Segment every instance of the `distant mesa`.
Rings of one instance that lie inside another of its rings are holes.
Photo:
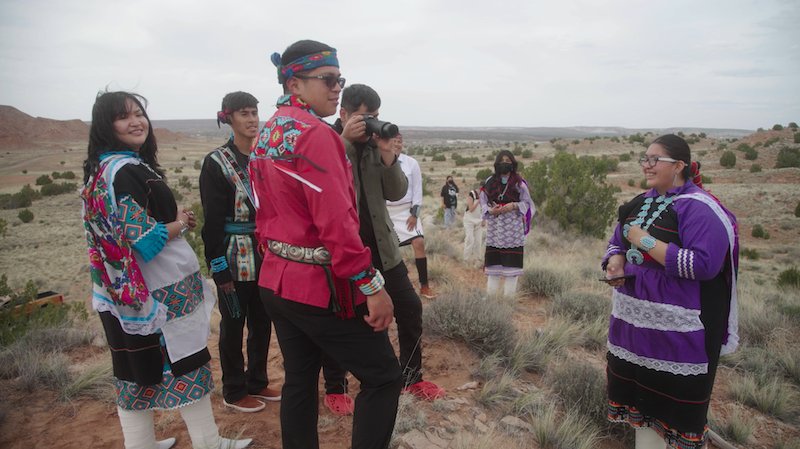
[[[90,125],[78,119],[70,120],[56,120],[38,117],[33,117],[11,106],[0,105],[0,148],[7,149],[23,149],[46,144],[62,144],[88,141]],[[154,133],[159,143],[174,143],[186,138],[185,134],[180,132],[174,133],[166,129],[155,129]]]

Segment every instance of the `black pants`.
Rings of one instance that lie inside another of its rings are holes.
[[[361,391],[356,399],[352,435],[352,449],[387,448],[392,434],[402,382],[401,371],[386,331],[376,332],[362,319],[367,313],[366,304],[358,305],[354,319],[343,320],[335,316],[330,310],[303,304],[276,296],[272,290],[261,288],[261,296],[268,313],[272,319],[284,359],[285,376],[280,414],[283,449],[306,449],[319,447],[317,428],[318,410],[318,380],[323,352],[353,374],[361,383]]]
[[[400,354],[399,361],[403,370],[404,386],[412,385],[422,380],[421,365],[422,307],[421,301],[408,277],[408,270],[402,261],[399,265],[382,273],[385,279],[385,287],[392,300],[394,307],[394,315],[397,323]],[[323,354],[323,372],[327,394],[344,394],[347,390],[346,370],[325,354]]]
[[[267,358],[271,335],[271,321],[260,298],[257,282],[233,282],[241,309],[241,317],[233,318],[223,292],[218,287],[219,308],[221,315],[219,346],[220,362],[222,369],[223,397],[229,403],[237,402],[249,394],[259,393],[267,387],[269,383],[267,372]],[[248,328],[247,347],[247,356],[248,360],[246,373],[242,351],[243,328],[246,322]]]

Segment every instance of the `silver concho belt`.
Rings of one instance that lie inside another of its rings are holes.
[[[270,251],[277,256],[297,262],[320,265],[330,265],[332,257],[330,251],[323,246],[317,247],[304,247],[273,240],[267,240],[267,246]]]

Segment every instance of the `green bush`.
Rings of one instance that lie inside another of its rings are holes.
[[[616,209],[615,186],[606,183],[606,175],[597,171],[597,159],[593,157],[585,157],[579,158],[573,154],[558,153],[551,161],[544,160],[532,163],[521,172],[528,183],[532,198],[536,204],[545,204],[543,210],[545,215],[557,221],[562,228],[575,227],[580,233],[598,238],[603,238],[607,227],[615,216]],[[611,161],[618,162],[614,159],[606,159]]]
[[[641,180],[640,184],[640,188],[644,190],[647,190],[648,188],[647,183],[647,179],[645,178]]]
[[[757,159],[759,155],[758,151],[754,149],[751,149],[745,152],[745,159],[748,160],[755,160]]]
[[[490,176],[493,174],[493,169],[489,168],[485,168],[478,171],[476,175],[476,179],[479,181],[484,181]]]
[[[780,141],[780,139],[779,137],[775,137],[764,142],[764,147],[768,147],[779,141]]]
[[[631,155],[627,153],[623,153],[618,156],[619,161],[622,162],[626,162],[631,160]]]
[[[516,147],[512,150],[512,154],[516,156],[521,156],[523,151],[522,150],[520,147]]]
[[[763,226],[761,224],[757,224],[752,228],[751,235],[752,237],[756,238],[760,238],[769,239],[769,234],[768,232],[764,230]]]
[[[34,200],[41,198],[41,193],[38,191],[31,188],[29,184],[27,184],[18,192],[14,194],[4,194],[0,195],[0,208],[5,209],[16,209],[30,206]]]
[[[800,132],[796,132],[798,133],[794,133],[794,143],[800,143]]]
[[[794,130],[797,130],[798,128],[798,127],[797,123],[793,122],[790,122],[788,125],[788,127]]]
[[[717,147],[718,150],[723,150],[727,149],[727,144],[725,143],[720,143]]]
[[[706,133],[702,132],[704,133],[700,133],[699,136],[699,137],[704,139],[708,137],[707,136]]]
[[[603,317],[610,316],[612,305],[610,298],[606,296],[593,293],[569,291],[557,295],[551,298],[549,309],[552,313],[571,319],[572,321],[589,323],[598,317]]]
[[[752,149],[752,148],[749,144],[745,143],[741,143],[735,148],[737,151],[746,152]]]
[[[781,272],[778,277],[778,286],[783,287],[787,287],[800,288],[800,272],[796,266],[795,266]]]
[[[727,151],[720,157],[720,165],[726,168],[733,168],[736,164],[736,155],[731,151]]]
[[[527,150],[527,149],[522,152],[522,157],[528,159],[526,158],[531,158],[533,157],[533,153],[532,150]]]
[[[713,183],[713,181],[711,177],[701,173],[701,181],[704,185]]]
[[[576,139],[572,141],[572,145],[573,144],[575,145],[581,143],[579,142],[581,141]]]
[[[6,237],[7,231],[8,222],[4,219],[0,218],[0,236],[1,234],[4,239]]]
[[[437,154],[432,157],[432,161],[437,162],[441,162],[446,161],[446,156],[441,154]]]
[[[551,298],[566,291],[572,282],[567,275],[558,271],[547,268],[532,267],[524,270],[521,282],[521,286],[523,290],[533,295]]]
[[[742,248],[740,251],[740,255],[745,258],[751,260],[758,260],[760,259],[760,255],[756,249],[746,248]]]
[[[60,177],[63,179],[75,179],[76,176],[74,172],[71,171],[61,172]]]
[[[45,174],[38,177],[35,182],[35,185],[39,186],[51,184],[53,182],[49,176]]]
[[[455,160],[455,165],[458,166],[464,166],[468,164],[472,164],[479,163],[480,161],[481,160],[477,157],[461,157]]]
[[[201,168],[201,162],[200,160],[196,160],[194,163],[194,167],[192,167],[196,170],[200,170]],[[409,153],[412,154],[414,153]]]
[[[57,184],[53,183],[42,186],[41,191],[42,196],[51,196],[63,194],[70,193],[74,192],[77,188],[77,183],[65,183]]]
[[[778,131],[779,131],[783,130],[783,126],[779,124],[775,124],[772,129]]]
[[[760,164],[752,164],[749,170],[752,173],[762,172],[762,168]]]
[[[601,426],[607,426],[606,412],[608,407],[608,399],[606,389],[606,376],[604,372],[585,362],[577,361],[569,361],[556,368],[548,377],[552,380],[551,384],[554,391],[564,403],[565,409],[574,411]]]
[[[633,179],[629,179],[627,183],[629,185],[627,186],[633,187],[635,184],[635,180]]]
[[[24,209],[18,213],[18,217],[23,223],[27,223],[31,222],[34,218],[34,215],[28,208]]]
[[[794,148],[784,147],[779,151],[775,168],[777,169],[791,167],[800,167],[800,150]]]

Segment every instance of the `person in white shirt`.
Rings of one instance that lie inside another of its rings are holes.
[[[413,158],[403,153],[403,139],[399,133],[395,139],[394,146],[401,168],[408,179],[408,190],[405,196],[397,201],[387,201],[387,208],[393,224],[401,246],[411,245],[414,250],[416,264],[420,285],[420,295],[430,299],[434,298],[438,295],[433,293],[428,284],[427,267],[427,260],[424,247],[424,238],[422,226],[422,222],[419,218],[422,199],[422,179],[421,172],[418,162]]]

